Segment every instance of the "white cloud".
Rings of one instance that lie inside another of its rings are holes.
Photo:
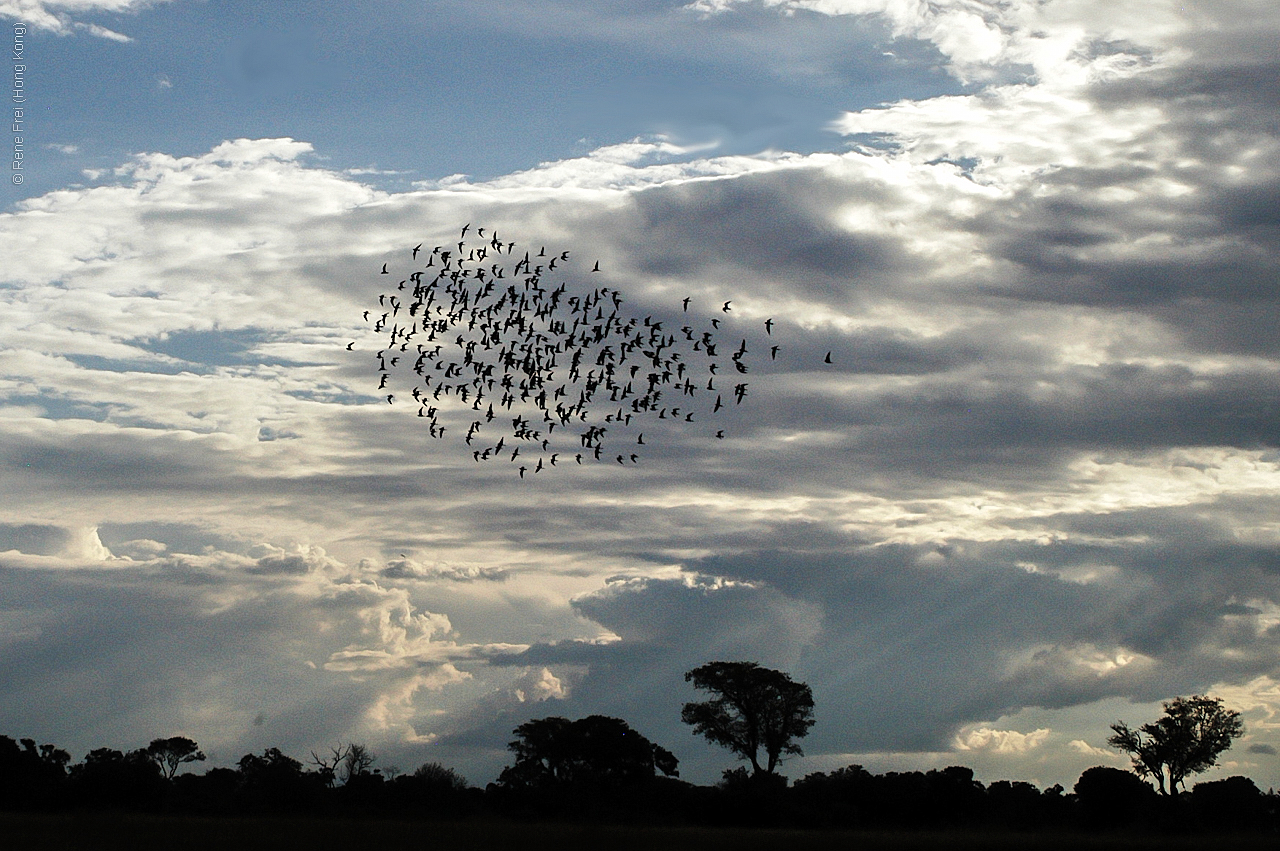
[[[1055,0],[1045,3],[1022,0],[1000,3],[977,0],[948,0],[926,4],[900,0],[700,0],[685,8],[706,14],[728,13],[736,7],[756,3],[792,14],[802,11],[826,15],[874,16],[884,20],[895,38],[905,37],[930,41],[949,61],[949,68],[963,79],[983,79],[1001,66],[1030,64],[1042,79],[1064,74],[1077,74],[1088,66],[1099,72],[1128,63],[1145,61],[1144,48],[1168,46],[1175,38],[1203,25],[1197,14],[1187,14],[1182,4],[1166,0],[1134,6],[1087,0]],[[1121,45],[1121,59],[1113,48],[1100,56],[1090,54],[1100,45]]]
[[[701,178],[718,178],[777,168],[782,165],[803,163],[805,158],[785,153],[768,153],[757,156],[728,156],[690,159],[688,155],[702,149],[697,146],[679,146],[659,137],[651,140],[639,139],[598,148],[584,156],[560,161],[540,163],[537,167],[474,184],[464,175],[452,175],[439,180],[414,183],[419,189],[488,192],[504,189],[513,201],[521,197],[512,190],[536,190],[545,197],[548,190],[566,194],[575,191],[618,191],[681,183]]]
[[[327,670],[350,672],[408,667],[424,664],[439,664],[457,646],[446,639],[453,631],[448,618],[440,614],[416,611],[406,592],[398,589],[381,589],[375,586],[360,589],[361,593],[369,592],[377,595],[376,602],[358,613],[366,625],[365,633],[370,642],[349,646],[333,653],[325,664]],[[337,588],[336,593],[346,595],[349,589]]]
[[[75,29],[83,29],[93,36],[122,43],[128,43],[134,41],[131,37],[95,24],[86,25],[77,23]]]
[[[36,28],[63,34],[67,34],[77,29],[88,31],[92,35],[118,41],[132,41],[128,37],[106,29],[96,24],[86,24],[72,19],[81,15],[108,12],[115,13],[136,12],[169,0],[0,0],[0,15],[28,24]]]
[[[1068,741],[1068,747],[1077,752],[1092,759],[1100,759],[1110,762],[1116,761],[1120,756],[1116,751],[1103,748],[1096,747],[1082,740],[1076,740]]]
[[[987,751],[999,754],[1024,754],[1040,747],[1050,735],[1051,730],[1047,728],[1040,728],[1027,733],[1011,730],[1001,730],[983,726],[975,726],[962,731],[955,736],[954,746],[957,751]]]
[[[552,699],[565,699],[569,693],[565,683],[557,677],[546,666],[536,670],[531,669],[517,681],[517,685],[513,687],[513,692],[518,702],[540,702]]]
[[[421,690],[438,691],[448,686],[471,679],[471,675],[458,669],[448,662],[427,672],[418,672],[377,697],[366,712],[366,720],[375,733],[397,732],[399,741],[417,744],[429,744],[437,739],[436,734],[419,734],[411,721],[422,712],[415,698]]]

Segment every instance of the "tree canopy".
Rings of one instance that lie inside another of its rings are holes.
[[[785,755],[802,755],[803,751],[794,740],[805,736],[814,722],[812,692],[808,685],[793,681],[786,673],[762,667],[755,662],[712,662],[687,672],[684,677],[697,688],[715,695],[708,701],[686,703],[682,711],[682,720],[694,727],[694,732],[727,749],[751,763],[753,776],[772,775]],[[761,750],[766,757],[763,765],[759,759]]]
[[[1178,697],[1164,704],[1164,716],[1135,730],[1120,722],[1110,726],[1114,733],[1107,741],[1110,745],[1130,755],[1134,771],[1139,775],[1155,779],[1161,794],[1176,794],[1189,774],[1201,772],[1215,765],[1219,755],[1230,747],[1233,740],[1243,735],[1243,723],[1239,712],[1225,708],[1222,699],[1196,695],[1188,698]]]
[[[556,716],[533,720],[515,728],[517,739],[508,745],[516,755],[515,763],[503,770],[497,783],[507,787],[532,787],[590,782],[607,784],[635,782],[653,778],[658,770],[668,776],[678,776],[677,759],[667,750],[654,744],[632,729],[623,719],[595,715],[575,721]]]
[[[196,742],[186,737],[177,736],[168,738],[159,738],[152,741],[144,752],[154,761],[168,779],[172,779],[181,765],[186,763],[205,760],[206,756],[199,748]]]

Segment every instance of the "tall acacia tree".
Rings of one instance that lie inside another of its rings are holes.
[[[708,701],[686,703],[682,711],[682,720],[711,742],[725,747],[751,764],[754,776],[773,775],[784,755],[802,755],[803,751],[794,740],[805,736],[814,722],[812,692],[808,685],[794,681],[786,673],[762,667],[753,662],[712,662],[685,673],[685,680],[714,696]],[[759,756],[762,750],[765,758],[763,765]]]
[[[199,748],[196,742],[186,737],[177,737],[154,739],[145,750],[145,754],[160,768],[166,779],[172,779],[181,765],[186,763],[205,760],[206,756]]]
[[[1108,744],[1130,755],[1134,771],[1140,776],[1155,778],[1161,794],[1177,794],[1187,775],[1201,772],[1215,765],[1218,756],[1230,747],[1233,740],[1244,734],[1240,712],[1224,708],[1222,699],[1196,695],[1189,698],[1179,697],[1163,704],[1165,713],[1162,718],[1133,730],[1122,722],[1111,725],[1114,735],[1108,738]]]

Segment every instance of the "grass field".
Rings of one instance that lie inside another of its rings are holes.
[[[300,848],[310,850],[390,847],[439,851],[490,851],[515,847],[525,851],[637,851],[641,849],[697,849],[701,851],[825,851],[832,848],[853,851],[911,851],[915,849],[954,849],[958,851],[1128,851],[1254,851],[1275,841],[1258,835],[1233,837],[1107,836],[1024,834],[929,833],[882,833],[721,828],[604,826],[494,822],[443,823],[377,820],[336,820],[317,818],[235,818],[215,819],[121,815],[20,815],[0,814],[0,847],[16,849],[181,849],[185,851]]]

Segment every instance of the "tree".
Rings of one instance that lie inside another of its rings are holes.
[[[311,764],[317,766],[318,772],[328,786],[338,781],[344,786],[351,781],[374,773],[372,767],[377,758],[366,745],[357,743],[348,744],[330,748],[331,757],[322,757],[314,751],[311,752]]]
[[[242,757],[237,764],[240,780],[237,795],[243,805],[253,810],[266,811],[296,810],[320,804],[328,781],[321,773],[305,771],[303,764],[273,747],[265,750],[259,755],[250,753]]]
[[[687,672],[684,677],[697,688],[716,695],[709,701],[686,703],[682,711],[682,720],[714,744],[722,745],[752,765],[754,777],[772,775],[785,754],[803,755],[802,748],[792,740],[804,737],[814,722],[812,692],[807,684],[794,682],[786,673],[762,667],[752,662],[713,662]],[[768,759],[762,766],[758,754],[762,749]]]
[[[311,750],[311,763],[317,767],[318,773],[323,779],[327,786],[332,786],[336,780],[338,767],[343,763],[347,755],[349,745],[330,747],[331,756],[323,757]]]
[[[433,792],[450,793],[462,792],[469,788],[469,782],[454,769],[446,767],[437,762],[428,762],[418,767],[411,775],[419,785]]]
[[[1079,818],[1085,826],[1104,828],[1116,828],[1140,823],[1152,817],[1154,805],[1160,801],[1151,785],[1130,772],[1108,766],[1096,766],[1085,770],[1073,786]]]
[[[1232,741],[1243,734],[1243,723],[1239,712],[1225,708],[1221,699],[1197,695],[1189,698],[1178,697],[1163,704],[1165,713],[1162,718],[1133,730],[1121,721],[1110,726],[1115,734],[1108,738],[1108,744],[1130,755],[1135,773],[1155,779],[1161,794],[1176,794],[1189,774],[1201,772],[1215,765],[1218,756],[1230,747]]]
[[[38,745],[33,739],[23,738],[21,744],[8,736],[0,735],[0,810],[55,806],[62,801],[65,790],[70,753],[51,744]]]
[[[344,785],[373,773],[372,768],[377,758],[364,744],[356,743],[350,743],[347,747],[346,753],[342,762],[340,775]]]
[[[167,787],[161,769],[144,749],[123,752],[105,747],[91,750],[81,763],[72,766],[68,775],[75,795],[82,803],[92,806],[125,807],[133,809],[146,809],[158,804]]]
[[[165,739],[154,739],[145,750],[148,757],[154,761],[167,779],[172,779],[181,765],[185,763],[205,760],[206,756],[200,751],[196,742],[188,738],[178,736]]]
[[[618,785],[651,780],[659,770],[666,776],[678,776],[676,757],[630,728],[623,719],[594,715],[576,721],[555,717],[533,720],[521,725],[514,731],[517,738],[508,745],[516,755],[515,764],[504,769],[498,780],[499,785],[511,788],[532,788],[568,784]]]

